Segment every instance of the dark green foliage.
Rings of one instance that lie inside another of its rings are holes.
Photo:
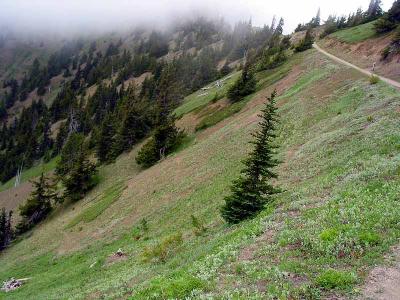
[[[6,248],[10,243],[13,237],[13,232],[11,224],[12,216],[13,212],[12,211],[6,212],[5,208],[2,208],[0,215],[0,251]]]
[[[399,24],[400,22],[400,0],[396,0],[393,4],[389,11],[382,16],[375,24],[375,28],[378,34],[379,33],[383,33],[391,31],[396,28],[397,24]]]
[[[178,130],[174,123],[174,119],[170,119],[165,125],[158,126],[155,130],[153,135],[150,139],[142,148],[139,152],[136,158],[136,162],[146,168],[150,167],[174,151],[180,144],[185,134],[182,131]]]
[[[387,60],[394,55],[396,55],[400,53],[400,25],[398,25],[396,32],[391,42],[382,52],[382,60]]]
[[[381,60],[390,60],[391,57],[400,53],[400,26],[398,26],[397,31],[395,35],[390,44],[386,47],[384,49],[381,54]]]
[[[263,51],[259,59],[257,70],[260,71],[264,70],[273,69],[279,66],[284,63],[287,59],[286,50],[290,48],[290,36],[286,36],[281,39],[279,35],[275,40],[271,41],[270,46]]]
[[[97,151],[101,162],[111,161],[124,151],[128,151],[152,131],[162,134],[169,125],[167,120],[171,110],[177,107],[185,96],[230,72],[229,62],[244,58],[246,50],[259,49],[266,47],[281,35],[283,28],[283,20],[255,31],[250,21],[236,23],[232,31],[222,20],[208,20],[203,17],[175,24],[177,36],[172,37],[172,32],[153,32],[147,40],[138,35],[132,38],[138,42],[133,54],[121,47],[122,41],[108,43],[105,50],[97,49],[96,41],[88,41],[90,47],[84,47],[82,40],[66,41],[62,48],[50,55],[47,61],[43,59],[35,59],[21,80],[10,77],[4,80],[4,96],[0,101],[0,119],[7,119],[8,110],[18,101],[24,101],[33,90],[49,99],[48,88],[61,88],[49,108],[41,101],[35,102],[0,131],[0,181],[4,182],[10,180],[21,166],[28,168],[42,159],[47,160],[61,153],[65,143],[74,131],[90,137],[87,147]],[[57,173],[61,176],[68,173],[75,156],[70,143],[65,148],[70,155],[63,154]],[[152,73],[143,83],[140,93],[132,92],[124,86],[126,80],[140,76],[146,72]],[[254,91],[255,83],[252,72],[244,76],[246,84],[238,88],[239,98]],[[174,38],[178,49],[184,52],[169,62],[156,59],[168,53],[169,43]],[[60,86],[50,86],[51,79],[61,74],[65,77]],[[280,64],[284,57],[283,51],[277,54],[270,66]],[[87,88],[94,85],[98,86],[95,93],[87,97]],[[59,130],[54,142],[51,137],[50,128]],[[168,145],[173,144],[171,136],[181,136],[173,133],[168,140],[166,150],[171,149]],[[224,67],[218,72],[217,67],[221,60],[226,60]],[[223,47],[208,47],[224,40]],[[161,157],[157,153],[151,161],[156,161]],[[103,80],[112,78],[106,85]],[[196,51],[185,51],[194,47]]]
[[[50,118],[48,110],[42,99],[38,101],[34,101],[30,107],[23,109],[19,117],[15,119],[13,123],[9,126],[4,125],[0,130],[0,138],[1,136],[0,146],[4,151],[0,152],[0,181],[5,182],[12,178],[16,174],[18,169],[22,166],[27,168],[31,167],[34,161],[39,159],[53,147],[53,140],[49,137],[50,125]]]
[[[227,96],[231,102],[237,102],[241,100],[246,96],[251,94],[255,92],[256,88],[256,80],[253,72],[250,68],[250,64],[246,63],[242,71],[242,74],[238,79],[229,89],[227,93]]]
[[[231,188],[231,194],[225,198],[225,204],[221,209],[221,215],[229,224],[238,223],[246,219],[254,217],[257,214],[264,208],[266,204],[271,203],[273,199],[273,195],[280,191],[271,184],[270,180],[277,177],[273,169],[279,162],[274,158],[276,146],[274,144],[277,119],[275,103],[276,92],[274,92],[268,100],[265,107],[262,111],[260,127],[259,131],[254,134],[255,141],[251,143],[255,146],[245,161],[245,167],[242,171],[242,176],[234,182]]]
[[[17,226],[18,233],[22,233],[28,230],[41,221],[44,220],[51,211],[53,207],[53,203],[60,201],[54,185],[50,183],[49,179],[42,173],[38,181],[33,183],[34,189],[29,198],[24,204],[20,205],[19,209],[22,219]]]
[[[371,0],[369,6],[368,10],[365,13],[364,19],[363,21],[364,23],[369,22],[370,22],[379,18],[383,15],[383,11],[381,5],[382,5],[382,1],[380,0]]]
[[[142,44],[139,46],[138,51],[140,53],[148,53],[151,55],[150,56],[158,58],[168,53],[168,43],[164,35],[156,31],[153,31],[150,35],[148,40],[145,42],[142,41]]]
[[[311,19],[311,21],[305,24],[301,24],[301,23],[296,27],[295,32],[299,32],[307,30],[311,28],[315,28],[321,25],[321,12],[319,8],[317,14],[317,15]]]
[[[115,154],[119,154],[125,151],[129,150],[137,143],[146,136],[150,129],[151,124],[144,114],[142,114],[135,106],[131,106],[133,107],[128,108],[121,125],[116,138],[114,148]]]
[[[111,115],[107,115],[102,124],[98,135],[97,138],[96,153],[100,163],[110,162],[112,160],[111,153],[111,148],[113,141],[113,140],[115,133],[113,122]]]
[[[77,133],[72,133],[69,137],[61,152],[60,159],[57,165],[56,170],[56,174],[60,177],[62,177],[69,173],[75,166],[80,156],[80,154],[86,146],[84,143],[85,138],[83,134]]]
[[[304,39],[301,40],[297,46],[296,44],[295,50],[296,52],[300,52],[305,51],[312,48],[312,46],[314,42],[314,38],[312,34],[312,30],[310,29],[308,29],[304,38]]]
[[[0,101],[0,121],[4,119],[7,115],[7,112],[6,107],[4,101]]]
[[[97,171],[95,166],[87,157],[87,153],[83,146],[78,151],[76,159],[66,175],[63,176],[62,181],[65,187],[65,196],[72,201],[76,201],[82,199],[86,193],[96,185],[94,176],[96,175]]]
[[[323,38],[330,34],[342,29],[356,26],[376,20],[382,16],[383,12],[381,5],[381,0],[371,0],[368,10],[364,12],[359,8],[355,13],[351,13],[348,17],[344,16],[337,17],[336,15],[329,15],[328,19],[325,22],[324,27],[324,31],[321,33],[320,38]],[[380,22],[379,20],[375,25]]]
[[[220,72],[220,76],[223,77],[231,73],[232,72],[232,68],[230,68],[228,64],[223,64],[225,65],[221,68],[219,72]]]

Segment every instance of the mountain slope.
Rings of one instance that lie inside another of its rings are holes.
[[[291,71],[282,79],[261,84],[266,75],[260,74],[259,92],[248,99],[241,111],[209,128],[196,133],[186,147],[150,169],[141,172],[133,159],[139,146],[113,164],[101,169],[101,183],[81,202],[57,209],[52,217],[0,255],[1,266],[0,279],[12,277],[32,277],[21,289],[7,295],[7,299],[106,298],[160,299],[204,296],[241,299],[279,297],[310,298],[333,293],[351,293],[373,264],[379,262],[383,253],[400,238],[398,205],[400,166],[398,121],[400,104],[397,92],[383,83],[370,86],[366,78],[355,71],[334,63],[312,49],[304,54],[297,54],[275,72],[290,67]],[[279,142],[282,163],[278,169],[278,182],[284,190],[275,203],[254,220],[228,228],[220,218],[218,210],[232,180],[237,177],[243,159],[249,148],[250,133],[257,128],[258,115],[265,99],[276,86],[279,93],[278,103],[281,120]],[[208,227],[204,235],[197,236],[191,223],[191,213]],[[122,248],[127,256],[117,257],[112,254]],[[147,221],[148,230],[141,225],[144,217]],[[192,111],[198,118],[202,118],[200,111]]]
[[[391,42],[396,33],[392,32],[384,34],[377,35],[373,27],[374,22],[372,22],[348,29],[342,30],[334,33],[330,35],[318,42],[322,48],[327,50],[332,54],[352,63],[362,68],[367,69],[372,71],[373,65],[375,62],[375,72],[379,75],[398,81],[400,81],[399,54],[394,55],[382,61],[382,53]]]

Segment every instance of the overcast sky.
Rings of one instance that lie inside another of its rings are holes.
[[[204,13],[221,16],[231,22],[240,19],[247,19],[252,18],[254,25],[269,24],[274,15],[285,18],[285,32],[287,33],[293,30],[298,23],[310,20],[316,13],[319,7],[321,8],[322,19],[326,19],[329,14],[346,15],[360,7],[367,9],[370,0],[236,0],[105,0],[0,0],[0,28],[5,26],[9,28],[17,29],[23,32],[37,31],[68,32],[89,32],[95,30],[112,30],[140,23],[148,23],[157,25],[161,27],[170,21],[182,15],[191,16]],[[382,0],[385,10],[391,6],[394,0]]]

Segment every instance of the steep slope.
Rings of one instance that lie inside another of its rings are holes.
[[[381,60],[382,53],[387,46],[389,45],[395,34],[394,32],[388,34],[378,35],[375,33],[372,22],[336,32],[330,35],[318,42],[322,48],[326,50],[332,54],[352,63],[364,69],[372,70],[374,62],[376,66],[375,69],[375,73],[394,80],[400,81],[400,59],[399,55],[396,55],[387,60]]]
[[[148,170],[141,171],[133,161],[136,150],[101,170],[102,183],[81,202],[58,209],[49,219],[0,255],[0,280],[12,277],[32,277],[24,287],[7,295],[7,299],[83,299],[112,298],[148,299],[197,298],[203,296],[227,299],[272,298],[315,298],[336,293],[349,295],[356,292],[354,286],[362,281],[371,266],[379,261],[400,236],[398,203],[400,166],[398,124],[400,109],[398,92],[382,83],[370,87],[367,79],[355,71],[334,63],[312,49],[296,56],[273,73],[283,75],[259,84],[259,92],[248,98],[239,112],[194,135],[185,148]],[[218,211],[233,179],[237,176],[249,147],[250,133],[257,128],[258,114],[266,98],[276,86],[279,93],[278,103],[281,120],[279,140],[281,163],[278,182],[284,191],[271,206],[257,218],[237,226],[227,227],[221,219]],[[196,235],[190,219],[193,213],[208,229],[203,235]],[[120,257],[112,255],[119,247],[127,254]],[[272,74],[259,74],[258,79],[268,78]],[[201,119],[199,110],[190,112]]]

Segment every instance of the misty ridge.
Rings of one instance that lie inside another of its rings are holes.
[[[5,0],[0,3],[0,35],[5,36],[11,33],[15,36],[32,38],[33,37],[60,38],[82,36],[90,36],[113,32],[128,32],[138,28],[165,31],[182,22],[200,18],[215,19],[223,19],[224,23],[232,25],[237,21],[251,19],[250,7],[242,1],[231,2],[225,1],[192,1],[174,0],[170,1],[162,0],[151,1],[125,0],[114,1],[106,0],[95,1],[91,0],[86,1],[70,0],[53,1],[49,0],[29,1],[19,0],[13,1]],[[266,19],[264,23],[269,24],[272,20],[272,13],[271,17]]]

